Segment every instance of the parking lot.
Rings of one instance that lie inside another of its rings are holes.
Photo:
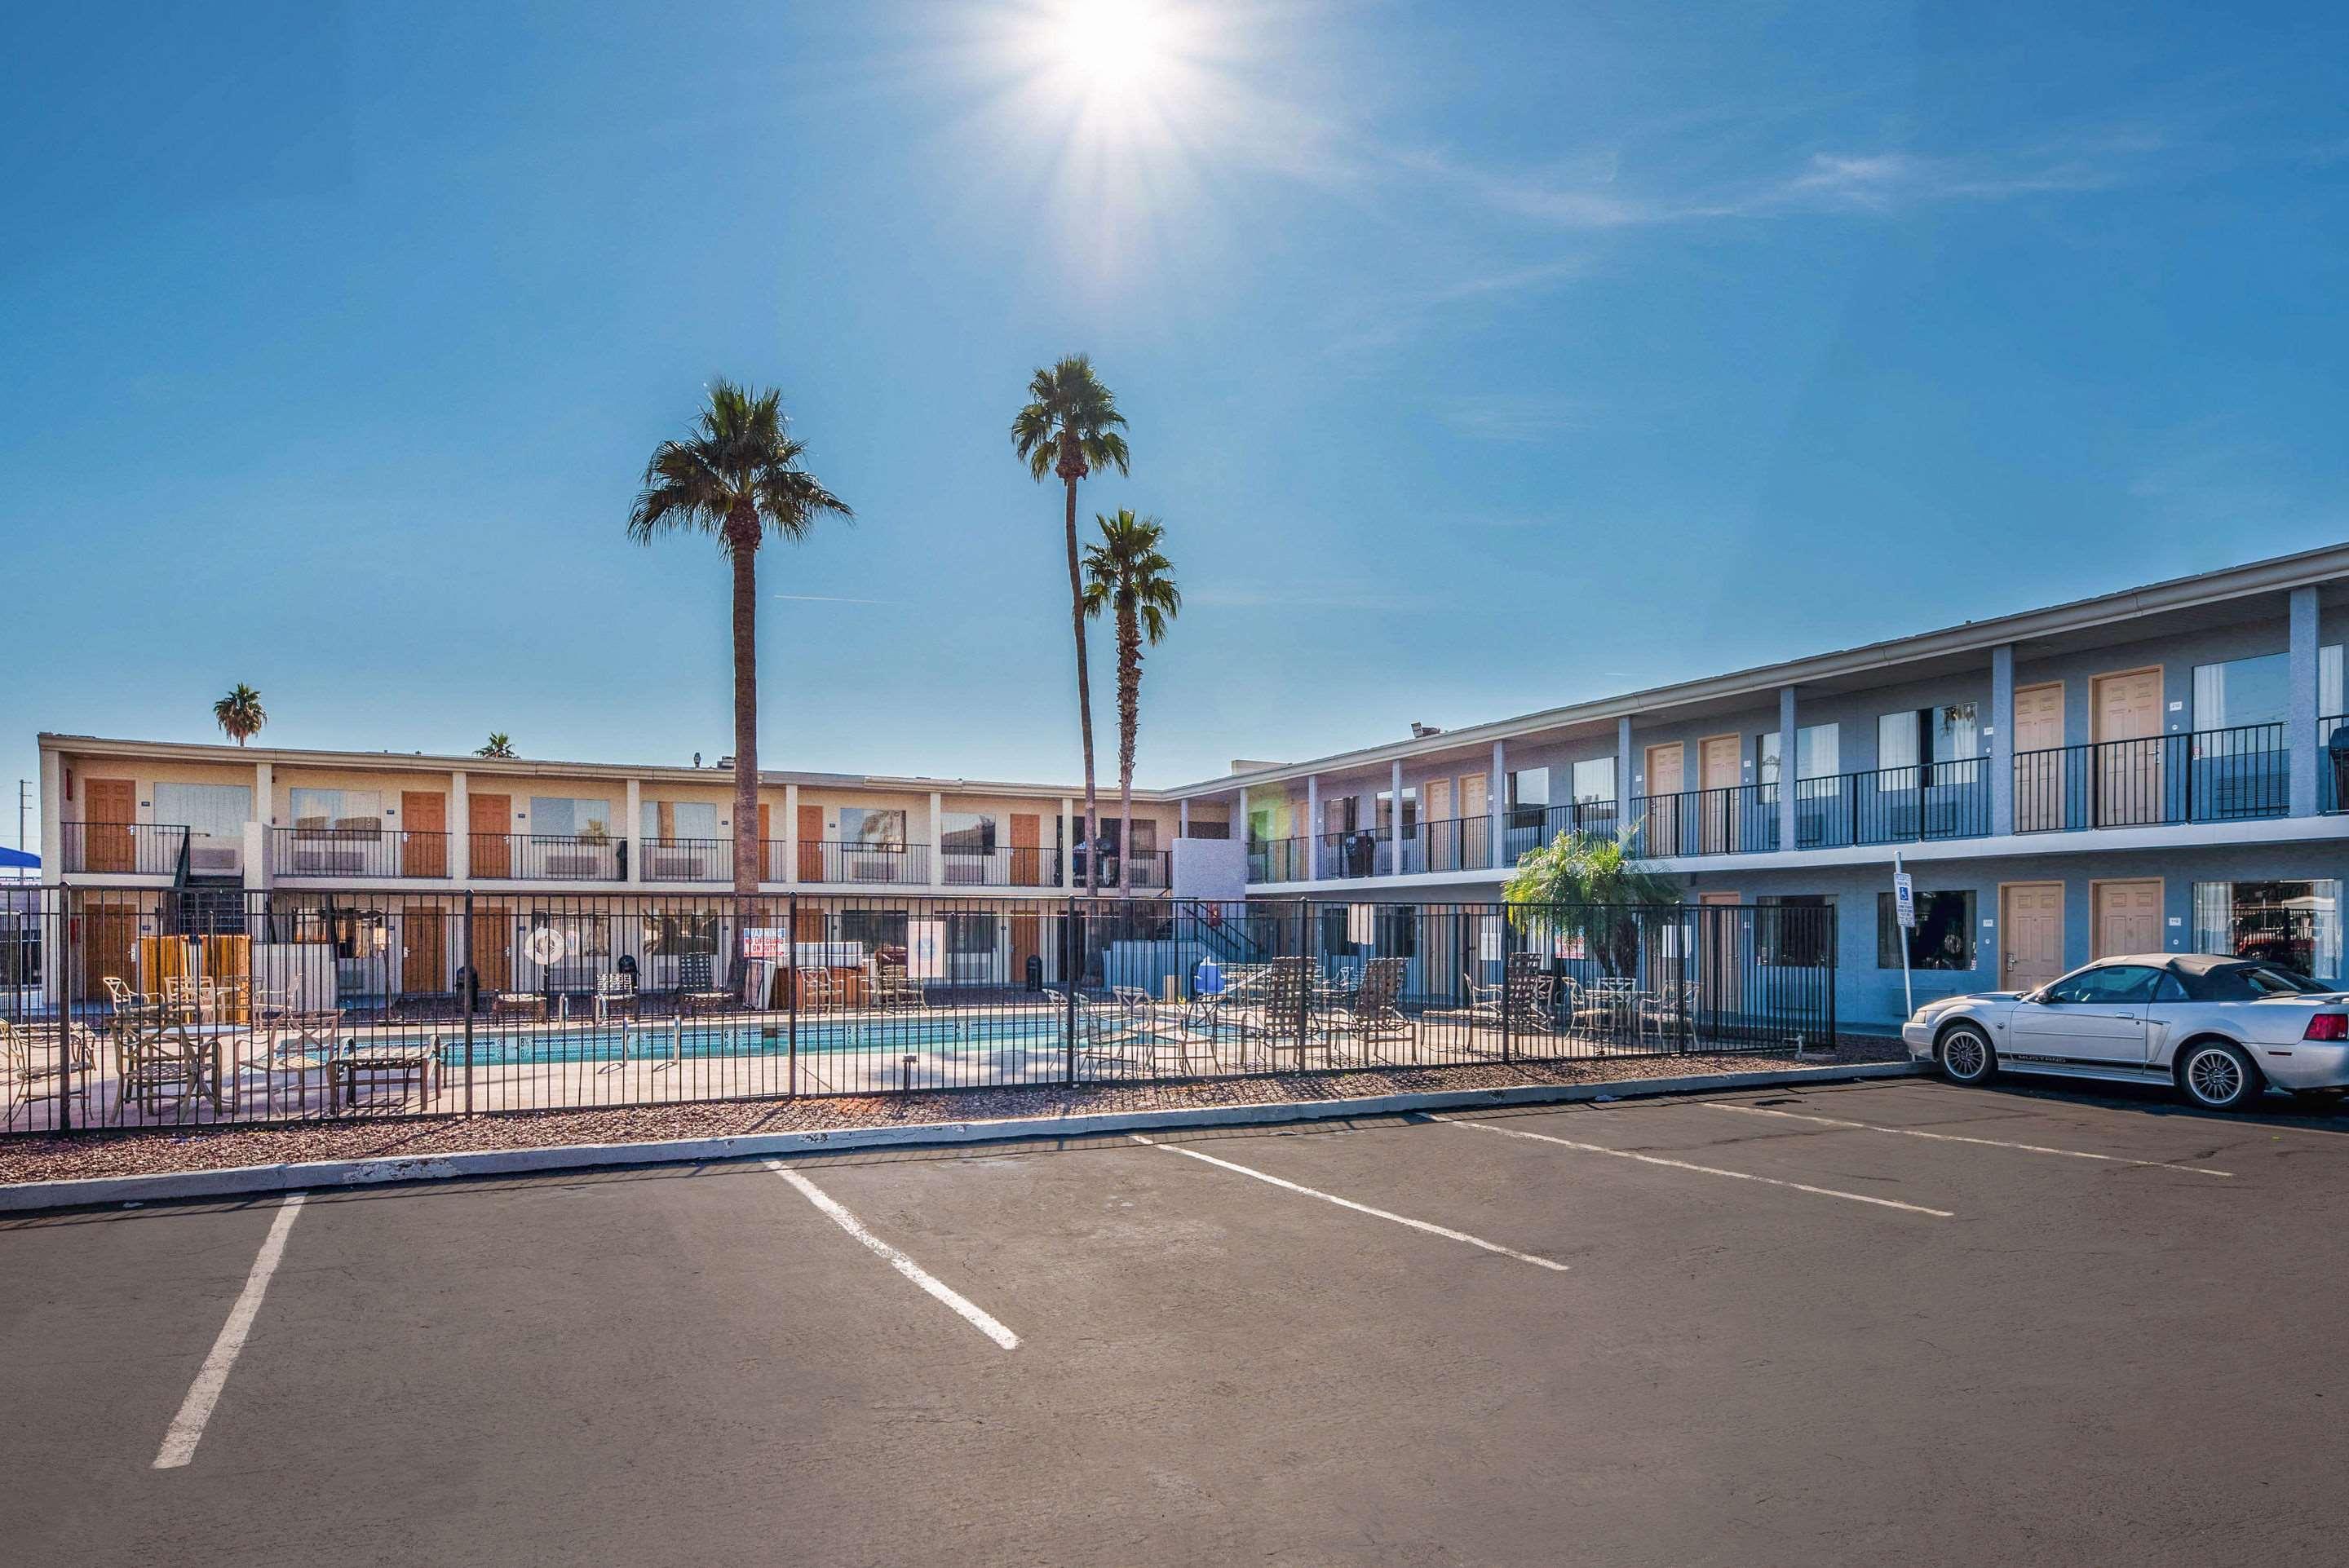
[[[79,1563],[1281,1563],[2337,1562],[2349,1144],[2338,1123],[2273,1110],[2230,1119],[2178,1112],[2157,1099],[1899,1082],[1642,1101],[355,1191],[30,1218],[0,1226],[0,1538],[11,1561]]]

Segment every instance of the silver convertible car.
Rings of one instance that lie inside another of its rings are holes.
[[[2243,1108],[2270,1087],[2299,1094],[2335,1098],[2349,1090],[2349,994],[2270,963],[2221,956],[2154,954],[2101,959],[2033,991],[1976,994],[1935,1000],[1919,1007],[1901,1031],[1912,1059],[1934,1061],[1951,1082],[1981,1085],[2002,1069],[2083,1078],[2171,1085],[2197,1106],[2216,1109]]]

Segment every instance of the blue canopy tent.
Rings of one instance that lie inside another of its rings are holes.
[[[38,872],[41,863],[39,856],[24,851],[0,847],[0,872],[12,872],[19,874]]]

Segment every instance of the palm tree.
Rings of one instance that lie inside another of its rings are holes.
[[[478,749],[474,755],[486,758],[514,758],[516,755],[507,732],[490,732],[486,744]]]
[[[265,726],[267,718],[259,692],[241,681],[212,706],[212,712],[220,728],[241,747]]]
[[[1680,904],[1682,889],[1672,877],[1654,871],[1627,854],[1624,839],[1614,834],[1562,833],[1548,845],[1525,854],[1503,892],[1511,924],[1538,939],[1553,934],[1583,939],[1609,975],[1625,975],[1637,972],[1644,909]]]
[[[1154,646],[1162,641],[1168,623],[1180,613],[1181,594],[1172,576],[1173,567],[1161,550],[1164,528],[1156,518],[1137,518],[1130,509],[1122,509],[1113,520],[1096,515],[1102,542],[1089,547],[1084,556],[1085,580],[1081,601],[1088,617],[1097,617],[1105,607],[1113,610],[1118,660],[1119,760],[1121,808],[1120,892],[1130,896],[1133,861],[1132,785],[1138,724],[1138,706],[1143,639]]]
[[[852,510],[799,466],[805,447],[790,437],[777,391],[750,389],[720,379],[709,389],[709,401],[688,438],[662,442],[651,457],[627,524],[628,537],[644,545],[672,532],[689,531],[714,536],[731,566],[735,794],[733,823],[737,944],[749,927],[759,880],[756,628],[756,554],[769,531],[795,542],[803,540],[820,514],[852,519]]]
[[[1015,449],[1039,483],[1050,471],[1065,483],[1065,540],[1076,662],[1086,806],[1086,881],[1088,893],[1098,890],[1098,815],[1083,608],[1076,524],[1078,483],[1091,469],[1113,465],[1121,474],[1128,472],[1128,450],[1121,430],[1127,423],[1116,408],[1112,393],[1097,378],[1087,356],[1077,354],[1035,372],[1029,387],[1030,400],[1016,416],[1010,431]]]

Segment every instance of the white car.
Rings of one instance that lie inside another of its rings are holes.
[[[2244,1108],[2269,1088],[2334,1099],[2349,1089],[2349,994],[2271,963],[2220,956],[2153,954],[2101,959],[2032,992],[2002,992],[1940,998],[1919,1007],[1901,1031],[1912,1059],[1936,1062],[1945,1078],[1964,1085],[1982,1084],[2001,1070],[2172,1086],[2192,1103],[2212,1110]]]

